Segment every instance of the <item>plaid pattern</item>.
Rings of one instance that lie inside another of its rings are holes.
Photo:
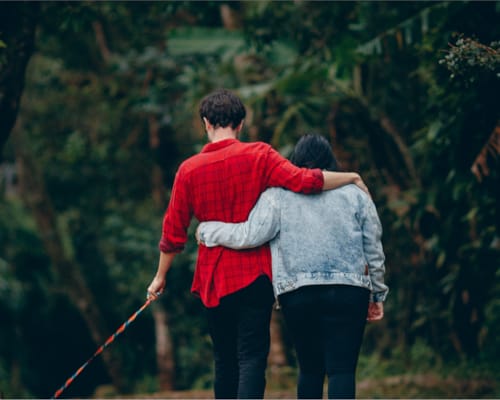
[[[162,235],[159,246],[162,252],[181,252],[187,240],[187,229],[193,216],[200,222],[214,220],[226,222],[244,222],[262,192],[269,187],[283,187],[296,192],[313,193],[321,191],[323,184],[323,176],[319,169],[313,170],[296,167],[283,157],[269,145],[261,142],[243,143],[235,139],[228,139],[207,144],[200,153],[184,161],[177,172],[172,191],[170,202],[164,217]],[[200,244],[197,263],[191,290],[200,297],[206,307],[218,306],[220,298],[237,291],[249,285],[259,276],[265,274],[271,278],[271,256],[268,244],[253,249],[236,250],[220,247],[208,248]]]

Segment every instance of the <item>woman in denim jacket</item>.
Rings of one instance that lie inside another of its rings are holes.
[[[328,398],[355,398],[355,372],[366,321],[374,321],[383,318],[383,305],[389,289],[384,283],[385,259],[381,241],[382,229],[374,203],[368,195],[353,184],[338,189],[314,195],[297,194],[280,188],[271,188],[264,192],[251,212],[248,221],[240,223],[206,222],[200,224],[197,231],[198,241],[209,247],[220,245],[236,249],[250,248],[262,245],[270,240],[274,290],[282,309],[286,324],[295,347],[299,366],[297,398],[322,398],[325,372],[328,377]],[[337,163],[328,141],[320,135],[305,135],[296,144],[291,160],[298,167],[319,168],[333,171],[337,170]]]

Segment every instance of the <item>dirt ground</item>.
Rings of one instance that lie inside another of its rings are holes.
[[[449,398],[460,399],[499,398],[500,393],[497,383],[491,380],[461,380],[453,378],[442,379],[432,374],[422,375],[403,375],[390,377],[379,380],[365,380],[357,382],[357,399],[415,398],[423,399],[428,398]],[[213,390],[191,390],[187,391],[173,391],[131,395],[126,398],[147,399],[208,399],[213,398]],[[273,382],[268,382],[264,399],[291,399],[296,398],[295,387],[280,389],[273,388]],[[96,392],[95,398],[125,398],[112,395],[102,390]],[[326,398],[326,385],[323,397]]]

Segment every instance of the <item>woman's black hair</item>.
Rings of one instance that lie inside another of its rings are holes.
[[[333,152],[330,144],[325,137],[315,134],[306,134],[298,141],[290,158],[290,161],[295,165],[299,167],[303,167],[312,169],[319,168],[323,170],[336,171],[338,170],[338,164]]]

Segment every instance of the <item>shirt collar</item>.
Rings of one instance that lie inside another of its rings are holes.
[[[207,152],[215,151],[233,144],[237,142],[239,142],[239,140],[234,138],[228,138],[230,139],[226,139],[218,141],[213,143],[209,143],[204,146],[201,151],[202,153]]]

